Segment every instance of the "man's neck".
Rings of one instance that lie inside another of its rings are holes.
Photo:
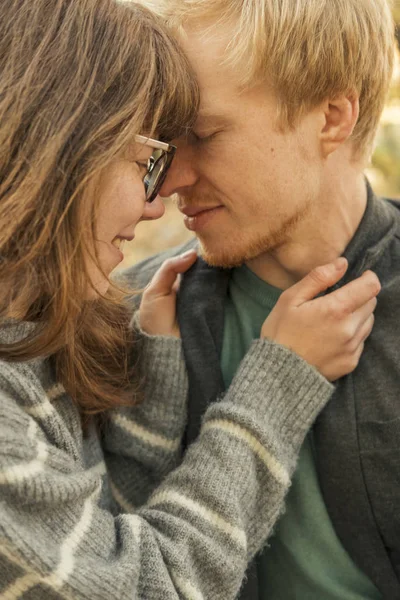
[[[367,201],[367,191],[364,177],[361,173],[358,177],[353,177],[345,180],[337,178],[332,178],[331,185],[327,186],[304,220],[298,225],[287,241],[278,248],[270,252],[262,254],[246,263],[249,268],[259,277],[270,284],[281,289],[286,289],[302,278],[315,267],[329,262],[342,255],[358,228],[366,209]]]

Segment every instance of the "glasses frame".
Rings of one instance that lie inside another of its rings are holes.
[[[147,137],[140,135],[135,135],[135,142],[154,149],[154,151],[148,160],[146,173],[143,180],[146,196],[146,202],[150,203],[153,202],[158,195],[161,188],[165,180],[168,171],[170,167],[176,151],[176,146]],[[160,161],[162,161],[159,172],[155,172],[156,167],[160,165]],[[155,181],[152,181],[152,173],[154,172]]]

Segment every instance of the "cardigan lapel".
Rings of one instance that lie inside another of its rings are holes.
[[[224,305],[230,275],[228,271],[209,267],[200,257],[191,269],[186,273],[182,279],[178,297],[178,315],[185,357],[189,378],[189,403],[188,407],[189,419],[185,442],[186,446],[192,443],[196,438],[200,429],[202,417],[208,405],[224,392],[224,384],[220,364],[223,335],[224,319]]]
[[[216,401],[225,389],[220,363],[223,338],[224,322],[224,307],[230,276],[230,271],[221,269],[210,268],[200,257],[195,264],[183,277],[178,296],[178,315],[186,364],[189,378],[188,421],[185,439],[185,447],[192,443],[197,437],[200,430],[202,418],[209,404]],[[247,568],[246,579],[239,596],[239,600],[258,600],[258,581],[256,560]]]
[[[364,430],[372,427],[371,423],[374,419],[384,421],[384,415],[398,416],[390,405],[390,389],[399,385],[387,372],[386,391],[381,400],[367,383],[374,372],[373,379],[384,382],[385,374],[384,367],[374,356],[377,339],[384,337],[386,326],[380,312],[383,305],[389,311],[385,297],[378,301],[375,328],[365,346],[363,356],[356,371],[338,381],[334,396],[318,417],[314,429],[314,436],[318,477],[326,506],[338,537],[350,555],[375,584],[385,598],[392,600],[399,598],[399,585],[377,523],[373,503],[367,488],[368,452],[377,451],[376,444],[382,444],[385,464],[390,462],[390,447],[384,448],[384,438],[371,438],[370,448],[362,447]],[[376,271],[376,261],[384,252],[398,225],[391,205],[376,197],[368,183],[368,199],[367,208],[359,228],[344,254],[350,264],[342,285],[358,277],[369,268]],[[392,297],[390,310],[395,310]]]

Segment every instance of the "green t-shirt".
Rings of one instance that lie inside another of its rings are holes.
[[[296,472],[286,500],[286,511],[278,524],[274,535],[269,541],[269,545],[258,558],[258,565],[261,600],[381,600],[381,595],[369,579],[353,562],[339,541],[327,512],[320,489],[315,465],[313,440],[311,432],[302,447]],[[279,298],[280,291],[261,280],[244,265],[233,271],[226,300],[224,334],[221,365],[225,383],[228,387],[241,361],[253,339],[260,337],[261,326]]]

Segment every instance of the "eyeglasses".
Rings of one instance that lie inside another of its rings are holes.
[[[176,151],[176,147],[170,144],[166,143],[139,135],[135,135],[135,141],[146,146],[153,148],[154,150],[151,156],[148,160],[146,173],[143,180],[146,194],[146,201],[149,203],[153,202],[157,196],[165,180],[168,170],[170,167]]]

